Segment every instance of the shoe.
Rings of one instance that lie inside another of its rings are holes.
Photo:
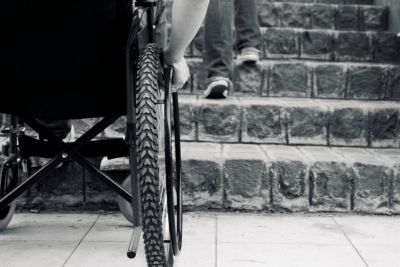
[[[257,49],[253,47],[249,47],[241,49],[239,55],[237,56],[237,60],[243,63],[255,63],[259,61],[260,57],[260,50]]]
[[[207,88],[204,93],[205,97],[211,99],[221,99],[226,98],[228,94],[229,84],[230,83],[229,79],[222,77],[218,77],[209,83]]]

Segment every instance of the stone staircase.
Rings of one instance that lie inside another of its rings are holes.
[[[400,38],[387,30],[388,7],[372,5],[372,1],[341,1],[335,0],[313,1],[275,1],[259,0],[259,16],[263,37],[263,59],[256,65],[236,65],[234,87],[228,100],[206,100],[201,95],[205,85],[204,67],[201,60],[203,36],[201,31],[187,52],[192,72],[191,81],[186,87],[181,98],[182,138],[186,141],[183,145],[184,187],[185,203],[187,207],[250,210],[289,211],[333,211],[396,214],[400,213],[400,183],[399,118],[400,67]]]
[[[298,0],[276,1],[259,0],[259,15],[263,36],[263,59],[256,65],[236,65],[234,85],[227,100],[207,100],[201,95],[205,87],[205,76],[202,61],[202,30],[186,52],[192,73],[191,80],[181,92],[181,122],[183,145],[183,180],[184,204],[189,209],[246,210],[291,212],[297,211],[324,212],[328,211],[400,214],[400,101],[400,38],[387,31],[388,7],[374,6],[371,0]],[[31,194],[21,200],[22,207],[44,209],[116,209],[116,196],[75,165],[67,165],[57,170],[50,180],[33,188]],[[103,160],[102,167],[119,181],[123,180],[128,170],[125,159]],[[124,136],[124,120],[121,119],[104,133],[105,137]],[[92,125],[95,119],[73,121],[78,133]]]

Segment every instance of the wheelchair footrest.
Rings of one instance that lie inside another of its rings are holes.
[[[106,156],[112,159],[112,158],[125,157],[129,156],[129,148],[124,139],[120,138],[116,139],[99,140],[91,141],[84,145],[82,147],[79,151],[83,156],[88,157],[102,157]],[[39,140],[29,136],[23,135],[19,137],[20,151],[22,157],[25,158],[30,157],[34,157],[53,158],[61,152],[58,148],[51,143],[47,141]]]

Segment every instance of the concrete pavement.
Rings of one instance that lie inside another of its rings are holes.
[[[215,213],[186,213],[184,217],[184,246],[182,254],[175,261],[175,267],[256,267],[260,266],[283,267],[328,267],[332,266],[349,267],[367,266],[374,267],[393,267],[400,266],[400,216],[373,216],[334,214],[265,214]],[[121,215],[117,214],[16,214],[7,231],[0,233],[0,266],[8,267],[37,266],[43,267],[72,266],[135,266],[146,267],[144,252],[141,245],[138,258],[134,260],[127,259],[125,255],[131,233],[129,225]]]

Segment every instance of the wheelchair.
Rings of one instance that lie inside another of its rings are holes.
[[[1,113],[8,114],[10,121],[7,144],[3,147],[0,186],[0,231],[5,229],[12,219],[16,206],[16,199],[65,161],[74,161],[118,194],[120,206],[130,207],[122,210],[123,214],[134,226],[127,254],[129,258],[135,258],[139,242],[143,239],[148,266],[173,266],[173,259],[182,249],[182,213],[181,160],[178,94],[171,87],[173,68],[163,66],[162,50],[156,42],[155,29],[161,25],[160,19],[165,12],[164,1],[148,0],[71,0],[49,1],[20,0],[4,2],[0,12],[0,27],[2,38],[0,45],[1,66],[4,71],[0,74],[0,86],[2,93]],[[101,120],[74,142],[65,143],[42,125],[40,120],[65,120],[101,117]],[[91,163],[88,158],[106,156],[110,158],[129,157],[130,175],[122,185],[118,183]],[[96,139],[97,136],[121,116],[126,116],[126,138]],[[46,164],[32,173],[27,162],[30,157],[51,158]],[[26,134],[26,126],[32,129],[42,137],[38,138]]]

